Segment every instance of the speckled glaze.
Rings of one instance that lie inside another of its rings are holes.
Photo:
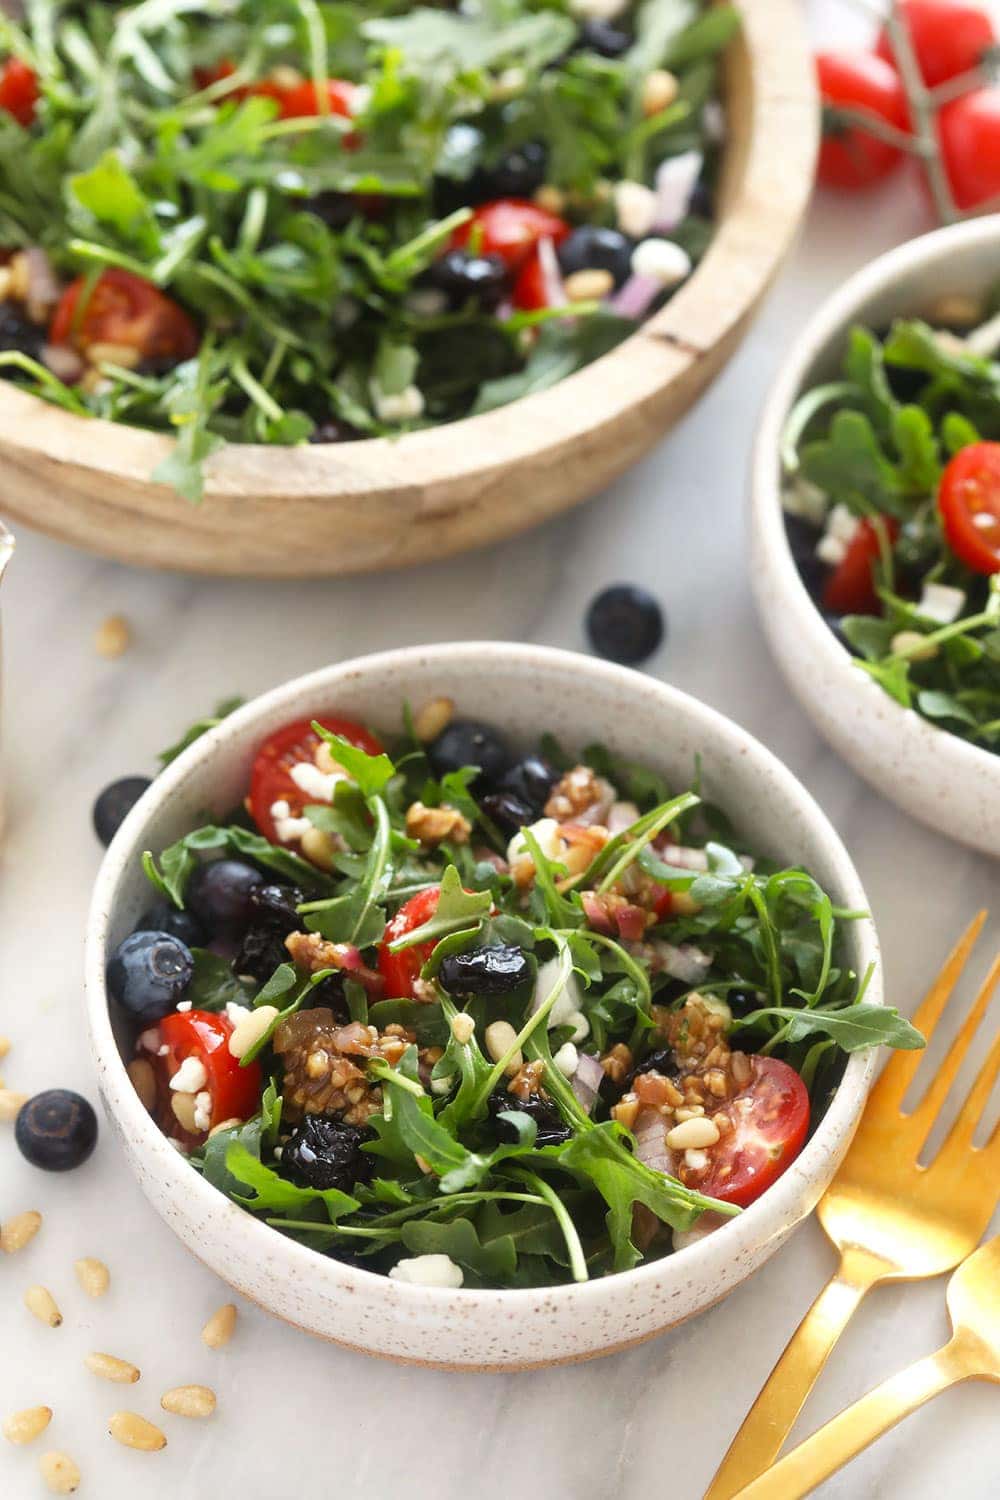
[[[801,392],[838,372],[848,329],[857,322],[883,328],[896,316],[923,316],[940,296],[952,293],[979,294],[995,287],[1000,269],[1000,215],[937,230],[885,254],[852,278],[820,309],[795,342],[768,398],[756,440],[751,501],[751,575],[758,608],[774,655],[800,702],[829,742],[860,775],[915,818],[987,854],[1000,858],[1000,755],[967,743],[893,701],[853,660],[822,619],[800,577],[789,548],[781,507],[780,438],[789,410]]]
[[[128,1162],[149,1200],[187,1246],[240,1293],[298,1327],[372,1354],[439,1367],[512,1370],[593,1357],[652,1336],[713,1304],[753,1272],[813,1208],[844,1155],[860,1115],[876,1065],[873,1054],[855,1054],[822,1124],[798,1160],[759,1202],[702,1243],[649,1266],[591,1283],[534,1291],[453,1291],[410,1286],[321,1257],[255,1220],[206,1184],[169,1145],[142,1107],[128,1079],[108,1008],[104,980],[106,954],[132,927],[149,899],[139,860],[143,849],[159,850],[195,825],[207,810],[222,813],[242,798],[255,748],[265,736],[288,719],[332,711],[393,729],[405,699],[417,706],[439,694],[453,697],[464,713],[492,720],[525,746],[547,728],[572,747],[597,739],[666,773],[678,785],[689,784],[696,754],[701,754],[706,794],[726,807],[748,837],[764,852],[806,865],[841,905],[856,909],[868,906],[856,872],[834,829],[800,784],[762,745],[721,715],[670,687],[621,668],[560,651],[501,643],[433,646],[385,653],[334,666],[280,687],[238,711],[167,768],[129,816],[106,855],[93,896],[86,957],[88,1022],[103,1102]],[[873,925],[866,920],[848,929],[848,960],[858,972],[877,964],[868,998],[882,1000],[878,947]]]

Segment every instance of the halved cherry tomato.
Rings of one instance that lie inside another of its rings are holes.
[[[403,949],[395,953],[390,951],[390,945],[425,923],[435,914],[440,896],[440,886],[433,885],[417,893],[406,902],[388,923],[378,952],[378,968],[385,981],[387,998],[412,998],[414,981],[436,945],[434,940]]]
[[[903,154],[897,147],[881,141],[857,126],[838,122],[837,107],[867,111],[900,130],[907,129],[909,115],[905,91],[896,70],[883,59],[868,53],[818,53],[815,60],[824,112],[824,131],[818,166],[818,179],[823,185],[852,190],[866,187],[882,179],[900,163]]]
[[[733,1125],[711,1152],[708,1177],[697,1184],[699,1192],[743,1208],[756,1199],[788,1168],[802,1149],[808,1129],[810,1114],[809,1095],[800,1077],[789,1065],[773,1057],[751,1056],[752,1078],[743,1091],[721,1108]]]
[[[510,270],[516,272],[523,266],[541,239],[548,238],[557,245],[571,233],[571,226],[564,220],[528,200],[511,198],[491,201],[476,208],[471,218],[454,231],[449,248],[465,248],[473,239],[479,254],[500,256]]]
[[[523,264],[515,280],[512,292],[512,300],[514,307],[523,310],[532,310],[543,309],[549,305],[548,287],[539,254],[536,249]]]
[[[321,113],[319,92],[313,80],[305,80],[290,87],[285,87],[266,81],[253,86],[253,93],[274,98],[279,104],[281,119],[316,117]],[[326,79],[325,87],[329,113],[350,119],[356,90],[354,84],[338,79]]]
[[[937,126],[945,170],[956,205],[962,210],[975,208],[1000,195],[1000,87],[985,87],[970,92],[944,105],[937,115]]]
[[[84,278],[77,278],[66,289],[56,307],[49,332],[49,340],[53,345],[70,344],[81,351],[95,344],[121,345],[138,351],[146,359],[168,359],[180,362],[191,357],[197,352],[199,341],[198,327],[185,311],[150,282],[123,269],[111,267],[102,272],[85,300],[81,303],[86,283]]]
[[[212,84],[231,77],[236,73],[236,64],[230,59],[222,59],[215,64],[205,67],[198,67],[193,70],[193,78],[199,89],[207,88]],[[246,90],[239,88],[225,98],[241,97],[245,95]]]
[[[949,461],[939,483],[938,505],[946,538],[951,549],[963,563],[977,573],[992,574],[1000,572],[1000,443],[980,442],[962,449]]]
[[[995,33],[987,12],[982,5],[964,0],[897,0],[897,13],[908,28],[913,48],[926,85],[931,89],[977,66],[985,53],[995,42]],[[895,66],[895,57],[888,31],[882,30],[876,50],[878,56]]]
[[[203,1065],[208,1076],[204,1087],[211,1095],[210,1129],[226,1120],[235,1119],[246,1120],[258,1111],[262,1086],[262,1071],[256,1060],[243,1067],[228,1051],[228,1041],[235,1027],[225,1014],[193,1010],[168,1015],[159,1024],[160,1044],[168,1048],[167,1053],[155,1059],[159,1085],[158,1110],[162,1123],[173,1136],[179,1133],[178,1123],[171,1108],[170,1081],[187,1057],[196,1057]]]
[[[23,126],[28,127],[34,122],[39,92],[36,76],[31,67],[16,57],[11,57],[6,60],[0,73],[0,108],[9,114]]]
[[[251,771],[249,802],[251,815],[262,834],[272,842],[279,842],[271,810],[274,802],[288,801],[291,816],[298,816],[311,799],[301,789],[291,777],[291,767],[302,762],[312,763],[320,740],[309,719],[289,723],[273,733],[258,749]],[[326,729],[372,755],[380,754],[383,748],[379,740],[360,724],[345,718],[325,716],[317,719]]]
[[[858,614],[881,614],[881,603],[875,589],[874,568],[881,554],[879,531],[869,519],[862,519],[847,547],[843,561],[836,566],[823,585],[822,602],[827,610],[837,615]],[[898,535],[898,523],[890,517],[881,517],[890,541],[894,541]]]

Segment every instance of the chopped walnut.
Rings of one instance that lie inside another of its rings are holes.
[[[600,1064],[606,1076],[611,1079],[613,1083],[621,1085],[634,1066],[633,1054],[628,1046],[619,1042],[600,1058]]]
[[[421,801],[416,801],[408,809],[406,815],[406,832],[409,837],[417,839],[423,847],[434,847],[445,841],[461,844],[468,842],[472,829],[471,823],[460,811],[446,804],[436,807],[425,806]]]
[[[542,1085],[545,1074],[545,1064],[538,1059],[521,1065],[513,1076],[506,1083],[507,1092],[524,1101],[528,1100],[531,1096],[540,1094],[546,1098]]]
[[[583,873],[608,842],[610,836],[607,828],[600,824],[587,825],[567,823],[561,826],[560,834],[565,846],[563,861],[571,878]]]
[[[589,767],[580,765],[565,774],[552,790],[544,810],[546,815],[560,822],[573,822],[585,825],[604,824],[617,797],[614,787]]]
[[[354,1125],[362,1125],[382,1108],[382,1088],[367,1077],[363,1067],[368,1058],[381,1057],[394,1066],[414,1039],[413,1033],[394,1023],[380,1034],[375,1027],[356,1022],[340,1025],[329,1008],[320,1007],[294,1014],[279,1025],[273,1037],[273,1049],[283,1060],[283,1118],[292,1124],[311,1113],[333,1114]]]
[[[315,974],[326,969],[340,970],[354,978],[363,985],[370,995],[380,996],[384,988],[384,981],[381,975],[364,964],[359,948],[350,943],[334,943],[324,938],[320,934],[298,931],[290,934],[285,940],[285,947],[295,964],[310,973]]]

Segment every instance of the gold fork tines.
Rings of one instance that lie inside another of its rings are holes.
[[[919,1159],[1000,980],[1000,958],[998,954],[946,1056],[914,1109],[904,1114],[903,1104],[924,1057],[920,1052],[895,1052],[874,1089],[848,1154],[819,1206],[819,1219],[841,1256],[839,1268],[803,1319],[741,1427],[705,1495],[705,1500],[729,1500],[773,1463],[835,1345],[865,1294],[878,1283],[927,1278],[951,1270],[976,1247],[1000,1198],[1000,1128],[983,1150],[971,1146],[1000,1067],[1000,1039],[998,1035],[944,1144],[930,1163],[922,1166]],[[959,940],[914,1016],[914,1023],[929,1041],[948,1006],[988,915],[981,911]]]

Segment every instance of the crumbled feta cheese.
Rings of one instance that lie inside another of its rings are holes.
[[[164,1057],[169,1055],[170,1049],[167,1044],[161,1044],[157,1049],[157,1056]]]
[[[391,1279],[415,1285],[454,1289],[463,1286],[464,1278],[463,1270],[446,1255],[438,1253],[406,1258],[399,1261],[388,1273]]]
[[[618,228],[633,238],[641,239],[648,234],[656,221],[657,199],[655,192],[643,184],[625,178],[614,186],[614,203]]]
[[[917,608],[919,613],[943,625],[951,624],[958,618],[966,603],[967,595],[962,589],[933,582],[924,584],[922,596]]]
[[[784,488],[782,496],[782,507],[787,514],[798,516],[818,526],[824,525],[829,508],[829,500],[826,494],[817,486],[799,476]]]
[[[323,772],[311,761],[305,761],[294,764],[288,772],[296,785],[309,797],[316,802],[331,803],[336,786],[339,782],[349,779],[343,771]]]
[[[571,1042],[566,1042],[554,1055],[553,1062],[560,1073],[567,1078],[572,1078],[576,1071],[579,1060],[579,1054],[576,1046]]]
[[[139,1041],[140,1046],[145,1050],[150,1052],[157,1053],[160,1045],[160,1036],[158,1027],[154,1026],[145,1030],[140,1034]]]
[[[690,1148],[684,1151],[685,1164],[690,1170],[699,1171],[706,1169],[709,1164],[709,1159],[707,1153],[700,1149]]]
[[[570,0],[569,7],[570,13],[580,21],[611,21],[621,16],[628,7],[630,0]]]
[[[859,520],[847,506],[841,502],[832,507],[827,518],[825,530],[827,534],[847,543],[852,540],[859,525]]]
[[[375,381],[371,381],[370,388],[373,405],[378,418],[385,422],[402,422],[419,418],[423,413],[425,405],[423,394],[416,385],[411,384],[401,392],[392,394],[384,393]]]
[[[559,823],[553,818],[543,818],[527,826],[527,831],[531,833],[543,854],[550,860],[561,860],[564,852]],[[520,831],[510,840],[507,851],[507,862],[512,865],[531,856],[521,830]]]
[[[847,543],[837,537],[825,533],[816,544],[815,553],[818,559],[833,568],[843,562],[847,552]]]
[[[711,98],[704,106],[702,112],[702,128],[706,138],[712,144],[720,144],[726,139],[726,118],[724,110],[719,100]]]
[[[631,256],[631,270],[635,275],[655,281],[666,288],[676,286],[692,272],[691,256],[679,245],[664,238],[647,238],[637,245]]]
[[[226,1015],[234,1027],[243,1019],[251,1014],[251,1009],[236,1002],[227,1002],[225,1009]]]
[[[275,827],[275,831],[279,842],[289,844],[302,837],[312,826],[308,818],[291,817],[289,802],[280,799],[271,805],[270,814]]]
[[[197,1131],[206,1131],[210,1128],[212,1108],[212,1097],[210,1092],[202,1091],[196,1094],[194,1112],[194,1124]]]
[[[170,1089],[179,1093],[196,1094],[203,1090],[207,1081],[207,1072],[204,1064],[200,1058],[192,1055],[184,1059],[177,1071],[170,1080],[169,1085]]]
[[[192,1008],[192,1002],[189,1000],[179,1001],[176,1007],[176,1011],[179,1013],[184,1013],[189,1012]]]
[[[582,997],[576,975],[571,973],[548,1015],[547,1024],[548,1030],[561,1025],[571,1024],[570,1016],[579,1013]],[[559,974],[560,964],[558,959],[553,958],[542,964],[538,970],[532,1007],[533,1012],[542,1005],[556,982]]]

